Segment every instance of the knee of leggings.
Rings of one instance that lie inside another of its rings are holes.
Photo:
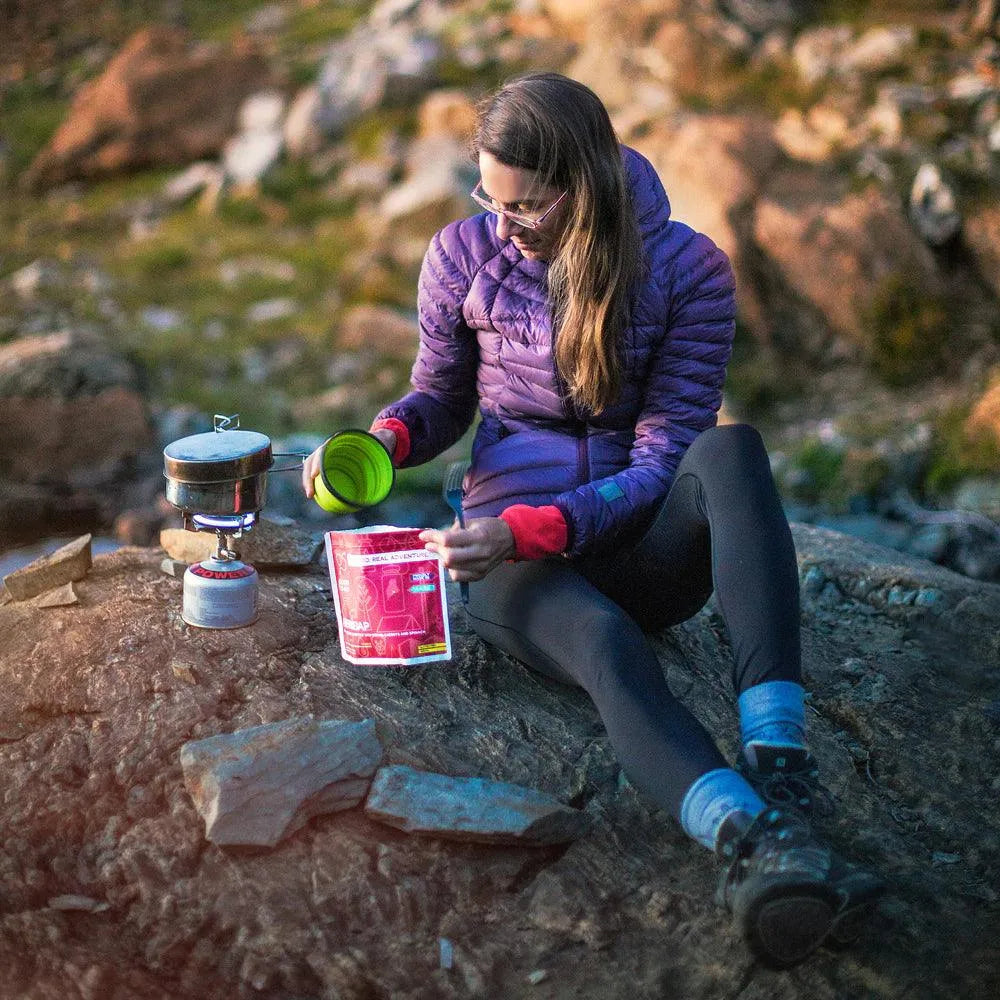
[[[748,424],[726,424],[706,429],[692,442],[685,457],[694,460],[706,460],[714,464],[718,463],[725,464],[750,460],[767,460],[767,454],[762,437],[756,429]]]
[[[573,631],[576,662],[574,671],[582,687],[592,693],[596,689],[620,685],[626,681],[634,683],[645,659],[642,649],[647,641],[638,625],[624,613],[613,609],[595,611],[581,619]]]

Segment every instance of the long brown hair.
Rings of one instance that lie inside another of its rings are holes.
[[[542,72],[513,79],[480,105],[474,143],[475,152],[488,152],[504,165],[537,172],[541,184],[567,191],[569,217],[547,275],[552,308],[556,364],[575,405],[598,414],[618,397],[622,379],[621,340],[630,316],[632,297],[642,266],[642,247],[631,193],[618,141],[606,109],[593,90],[560,74]]]

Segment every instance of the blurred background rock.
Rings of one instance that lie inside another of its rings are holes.
[[[654,161],[671,198],[675,217],[707,232],[732,256],[738,275],[740,311],[736,348],[726,388],[724,418],[757,423],[773,452],[775,473],[793,519],[840,528],[992,581],[1000,580],[1000,15],[995,0],[883,2],[776,0],[419,0],[286,0],[269,4],[244,0],[23,0],[3,5],[0,70],[0,555],[57,534],[90,530],[117,541],[148,544],[171,515],[162,499],[161,448],[171,439],[211,428],[211,414],[240,412],[243,426],[269,434],[279,451],[308,450],[336,429],[361,425],[404,388],[416,343],[415,282],[426,241],[439,226],[474,209],[466,194],[477,178],[466,148],[475,102],[512,74],[557,69],[590,84],[607,103],[621,137]],[[446,521],[439,490],[441,470],[468,442],[429,466],[401,474],[394,496],[368,519],[408,524]],[[303,502],[294,475],[274,474],[268,508],[325,527],[346,526]]]

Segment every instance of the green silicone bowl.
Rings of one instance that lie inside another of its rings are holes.
[[[351,429],[337,432],[325,441],[320,472],[314,479],[314,499],[321,508],[331,513],[342,514],[353,513],[381,502],[389,495],[394,484],[395,470],[388,451],[378,438],[366,431]]]

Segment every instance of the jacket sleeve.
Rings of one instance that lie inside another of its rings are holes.
[[[425,255],[418,283],[419,348],[411,374],[411,392],[379,413],[375,422],[393,419],[401,421],[409,432],[409,451],[399,464],[402,468],[419,465],[433,458],[460,438],[471,424],[477,405],[476,375],[478,363],[478,342],[463,319],[463,306],[471,281],[445,249],[445,238],[461,247],[458,223],[435,235]]]
[[[669,224],[684,235],[683,246],[671,264],[665,299],[666,331],[652,357],[627,469],[555,497],[553,503],[564,513],[569,531],[567,554],[576,555],[611,544],[621,532],[646,526],[666,496],[685,451],[698,434],[716,423],[735,330],[735,283],[728,257],[707,238],[678,223]]]

